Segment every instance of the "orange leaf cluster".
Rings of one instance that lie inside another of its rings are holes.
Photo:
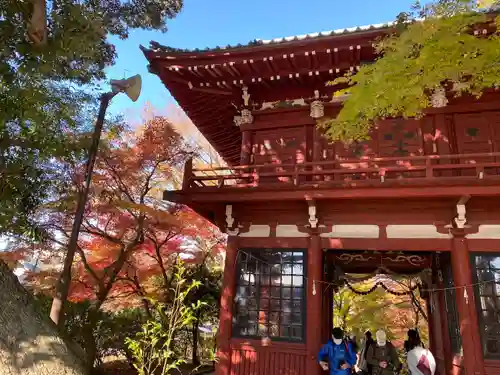
[[[188,208],[162,201],[159,192],[178,183],[183,165],[187,159],[193,157],[195,150],[184,141],[169,121],[161,117],[155,117],[134,132],[124,131],[106,135],[97,159],[89,198],[79,238],[77,256],[74,265],[70,299],[74,301],[90,299],[98,309],[105,303],[115,308],[120,308],[140,303],[147,297],[161,295],[163,289],[167,287],[171,268],[178,255],[192,263],[203,262],[220,254],[224,247],[224,237],[217,228]],[[50,258],[65,248],[70,235],[74,211],[74,192],[82,188],[85,165],[79,165],[73,172],[72,180],[74,184],[72,194],[47,207],[43,215],[46,229],[51,233],[51,240],[42,246],[45,258]],[[31,284],[38,289],[52,288],[55,283],[48,281],[46,272],[54,272],[53,266],[44,273],[38,272],[30,277]],[[10,255],[22,258],[26,254],[21,247]]]

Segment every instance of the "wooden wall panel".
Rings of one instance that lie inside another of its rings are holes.
[[[485,374],[488,375],[500,375],[500,360],[485,360]]]
[[[490,112],[468,113],[453,115],[456,138],[457,152],[462,154],[473,153],[481,153],[496,152],[500,151],[500,111],[492,111]],[[462,175],[474,175],[476,172],[472,170],[462,172]],[[493,162],[496,158],[483,158],[480,162]]]
[[[372,157],[400,157],[441,154],[500,152],[500,111],[490,111],[438,113],[432,113],[419,120],[391,119],[380,121],[369,135],[369,139],[347,145],[340,142],[331,142],[324,137],[321,130],[314,127],[314,122],[308,121],[309,111],[308,107],[305,107],[259,115],[251,129],[254,135],[253,164],[270,164],[299,163],[307,161],[333,162],[307,168],[316,171],[342,168],[349,169],[357,167],[381,167],[407,164],[409,161],[369,162]],[[387,172],[385,179],[394,179],[425,176],[425,171],[407,171],[403,172]],[[471,169],[463,172],[448,170],[435,171],[435,176],[452,177],[458,174],[475,176],[476,171]],[[293,182],[292,176],[262,177],[259,183],[288,183]],[[300,178],[317,181],[330,181],[334,178],[332,174],[319,174]],[[366,179],[372,175],[346,174],[336,174],[334,179]],[[362,163],[338,163],[347,159],[369,159]],[[450,159],[433,161],[434,164],[449,164]],[[284,171],[273,167],[260,172],[278,172]],[[423,165],[425,161],[412,161],[410,165]],[[459,159],[450,161],[460,163]],[[480,159],[485,162],[494,160]]]
[[[248,343],[243,343],[233,340],[231,360],[231,375],[307,375],[307,354],[305,345],[296,345],[288,343],[283,343],[273,342],[268,345],[262,345],[259,340],[252,340]]]
[[[482,112],[476,113],[458,114],[454,115],[454,119],[457,141],[458,153],[480,153],[493,152],[500,144],[499,139],[496,139],[500,133],[496,128],[500,125],[500,112]]]
[[[393,119],[380,122],[377,129],[377,136],[374,140],[378,141],[378,155],[381,157],[406,156],[414,156],[423,155],[423,142],[422,125],[420,121],[416,120]]]
[[[269,164],[274,166],[269,168],[262,168],[259,173],[273,173],[278,172],[293,171],[293,167],[276,168],[276,165],[283,164],[298,164],[306,162],[308,150],[306,143],[307,138],[306,133],[307,128],[304,126],[267,130],[259,130],[255,131],[253,139],[254,139],[252,154],[253,163],[257,165]],[[293,176],[284,176],[282,177],[262,177],[258,180],[262,183],[293,183]]]

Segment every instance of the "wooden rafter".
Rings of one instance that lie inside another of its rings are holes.
[[[382,31],[369,32],[351,35],[264,46],[248,47],[226,51],[197,52],[187,53],[144,51],[154,71],[158,74],[194,123],[214,147],[229,164],[236,164],[240,163],[241,131],[233,122],[234,116],[238,114],[242,104],[241,89],[243,85],[248,86],[252,101],[259,109],[261,103],[265,102],[299,98],[311,98],[315,89],[320,89],[323,95],[328,95],[334,88],[325,88],[324,82],[358,65],[362,56],[370,60],[375,57],[371,45],[375,37],[382,34]],[[350,45],[354,46],[351,57],[349,55]]]

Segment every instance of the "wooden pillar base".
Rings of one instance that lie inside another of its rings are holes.
[[[456,299],[463,350],[463,364],[466,375],[484,375],[484,363],[479,332],[477,312],[475,306],[475,301],[474,290],[472,286],[472,273],[466,237],[463,230],[453,230],[451,259],[454,282],[456,288]]]

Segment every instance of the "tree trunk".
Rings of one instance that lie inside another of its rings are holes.
[[[83,331],[83,337],[85,345],[87,372],[91,374],[96,364],[97,354],[97,344],[94,335],[94,329],[96,326],[98,318],[97,317],[98,310],[96,310],[96,307],[91,305],[88,311],[86,320]]]
[[[149,321],[153,319],[153,314],[152,316],[150,302],[144,297],[140,299],[142,300],[141,301],[147,317]]]
[[[54,323],[40,313],[36,308],[32,297],[21,285],[6,264],[0,261],[0,297],[2,301],[0,311],[0,374],[33,375],[53,375],[57,374],[74,375],[85,375],[82,350],[75,343],[65,340],[59,336],[57,328]]]
[[[198,356],[198,335],[199,321],[201,313],[199,309],[196,312],[196,319],[193,323],[192,330],[192,364],[196,366],[198,366],[200,363]]]

